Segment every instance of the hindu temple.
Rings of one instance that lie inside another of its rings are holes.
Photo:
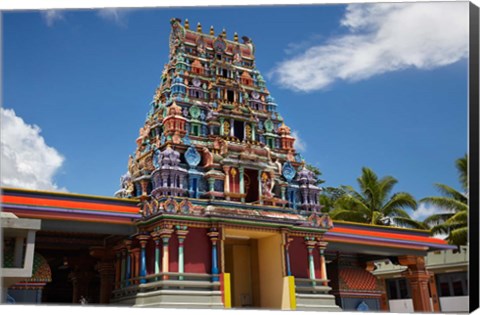
[[[13,212],[18,218],[42,219],[42,228],[36,232],[35,249],[36,259],[46,275],[17,282],[9,291],[11,299],[33,303],[79,303],[84,302],[142,307],[247,308],[330,311],[353,310],[389,310],[386,279],[373,274],[380,262],[401,266],[398,276],[404,278],[415,311],[440,310],[434,272],[426,270],[425,257],[429,251],[453,249],[444,241],[430,237],[427,231],[422,231],[333,221],[320,209],[318,180],[295,149],[295,140],[255,63],[255,46],[251,38],[234,33],[230,40],[225,30],[216,33],[212,25],[205,33],[200,24],[191,29],[188,21],[174,18],[170,22],[169,56],[152,101],[145,110],[147,115],[137,139],[132,139],[133,152],[128,158],[128,167],[114,198],[60,193],[40,192],[5,188],[2,197],[4,211]],[[25,295],[26,288],[34,290],[35,294]],[[13,241],[4,248],[14,248]]]

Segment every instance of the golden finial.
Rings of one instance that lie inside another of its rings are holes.
[[[185,29],[189,29],[189,23],[188,19],[185,19],[185,24],[184,22]]]
[[[213,37],[214,33],[214,29],[213,24],[210,28],[210,35],[212,35]]]
[[[222,35],[225,39],[226,37],[226,32],[225,27],[222,31]]]
[[[238,35],[236,31],[234,34],[234,41],[237,42],[238,42]]]
[[[198,22],[197,27],[197,32],[201,33],[202,31],[202,27],[200,22]]]

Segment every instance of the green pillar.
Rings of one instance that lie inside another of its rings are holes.
[[[188,233],[187,226],[176,226],[176,232],[178,240],[178,272],[180,273],[184,273],[184,241]],[[179,276],[179,280],[183,280],[183,276]]]
[[[154,239],[155,243],[155,274],[161,273],[159,272],[161,271],[160,268],[161,263],[160,260],[160,252],[161,240],[158,236]]]
[[[245,193],[244,182],[244,167],[239,167],[239,183],[240,187],[239,188],[240,190],[240,194],[244,194]],[[245,202],[245,198],[243,196],[241,199],[242,202]]]
[[[222,117],[220,117],[220,136],[223,136],[224,134],[223,128],[224,118]]]

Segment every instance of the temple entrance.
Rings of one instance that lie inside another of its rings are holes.
[[[253,308],[282,309],[284,303],[282,294],[283,276],[283,268],[282,266],[283,256],[280,233],[271,232],[225,229],[226,237],[224,241],[224,268],[226,273],[230,273],[231,301],[232,308]]]
[[[245,169],[244,175],[245,179],[244,181],[246,197],[245,198],[245,202],[249,203],[258,201],[259,199],[258,171],[257,170],[249,169]]]
[[[241,239],[233,238],[225,241],[225,271],[231,275],[231,302],[233,308],[248,307],[260,308],[260,303],[258,277],[258,244],[256,239]]]

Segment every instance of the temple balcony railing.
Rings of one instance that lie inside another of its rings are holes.
[[[116,283],[116,287],[121,287],[112,291],[112,295],[114,299],[131,296],[140,293],[144,293],[163,290],[180,290],[203,291],[219,291],[221,284],[218,280],[219,275],[188,273],[163,272],[161,273],[153,274],[142,277],[135,277]]]
[[[330,280],[326,279],[315,279],[299,278],[295,278],[295,292],[298,294],[329,294],[327,293],[333,289],[327,285]]]

